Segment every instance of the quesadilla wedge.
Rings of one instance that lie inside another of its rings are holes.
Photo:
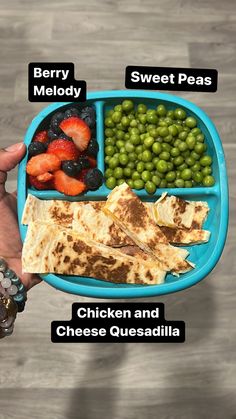
[[[156,222],[159,226],[163,226],[172,228],[189,229],[201,229],[204,221],[206,217],[209,210],[208,204],[205,202],[201,202],[187,201],[175,196],[168,196],[167,193],[163,193],[161,196],[152,207],[152,214]]]
[[[151,260],[144,261],[137,257],[128,256],[117,250],[81,236],[73,231],[57,225],[37,221],[29,223],[27,234],[23,247],[22,260],[23,272],[32,273],[53,273],[69,275],[76,275],[90,277],[112,282],[119,283],[139,284],[152,285],[162,283],[164,280],[166,272],[159,268],[158,263]]]
[[[184,260],[188,255],[188,251],[184,249],[176,248],[170,245],[167,238],[152,218],[149,210],[142,202],[132,191],[126,183],[124,183],[115,189],[110,193],[106,202],[102,209],[107,215],[111,217],[118,226],[144,251],[156,258],[161,264],[163,270],[178,272],[185,272],[193,267],[188,262]]]
[[[204,243],[208,242],[210,237],[210,232],[206,230],[196,229],[176,229],[168,227],[160,227],[162,231],[166,236],[168,239],[170,243],[181,245],[192,245]]]

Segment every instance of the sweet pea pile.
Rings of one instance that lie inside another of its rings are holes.
[[[125,181],[131,188],[139,190],[144,188],[148,194],[152,194],[159,188],[189,188],[195,186],[213,186],[215,182],[212,172],[212,158],[206,153],[207,149],[204,135],[198,126],[195,118],[187,115],[184,109],[180,108],[167,110],[164,104],[160,104],[154,109],[148,109],[146,105],[141,103],[136,106],[131,100],[125,100],[106,113],[105,122],[105,162],[106,168],[105,172],[106,186],[111,189]]]

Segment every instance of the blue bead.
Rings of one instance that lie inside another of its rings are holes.
[[[23,283],[20,283],[18,286],[18,292],[22,293],[23,292],[25,291],[25,287]]]
[[[17,285],[22,283],[21,282],[19,278],[17,277],[11,279],[12,283],[13,284],[19,286]]]
[[[7,269],[4,274],[5,277],[11,279],[16,277],[16,276],[15,272],[10,269]]]
[[[25,300],[25,298],[24,294],[20,293],[19,293],[15,295],[14,294],[13,298],[16,303],[19,302],[21,302]]]

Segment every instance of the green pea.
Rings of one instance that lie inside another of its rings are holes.
[[[180,142],[178,146],[179,151],[182,152],[186,151],[188,148],[187,144],[185,143],[187,142],[181,141]]]
[[[167,113],[167,117],[172,118],[170,119],[175,119],[174,110],[169,110]]]
[[[119,153],[117,152],[112,156],[115,158],[119,159]]]
[[[121,130],[117,130],[116,133],[116,139],[119,140],[123,140],[124,139],[124,135],[125,135],[123,131]]]
[[[114,146],[115,144],[115,139],[111,137],[109,137],[105,139],[105,146],[109,146],[110,145]]]
[[[106,128],[105,131],[105,136],[108,137],[113,137],[114,135],[114,131],[110,128]]]
[[[175,171],[169,171],[166,175],[165,180],[166,178],[167,182],[172,182],[176,179],[176,175]]]
[[[119,161],[122,166],[128,165],[127,164],[129,160],[128,156],[126,156],[128,155],[123,153],[119,155]]]
[[[176,136],[178,134],[178,130],[176,126],[174,125],[170,125],[168,129],[169,129],[169,133],[173,136]]]
[[[131,177],[132,173],[132,170],[130,168],[126,167],[124,167],[123,172],[124,176],[127,178]]]
[[[190,180],[192,177],[192,171],[189,169],[184,169],[181,173],[181,178],[184,180]]]
[[[141,174],[141,177],[142,179],[145,183],[151,179],[151,174],[148,170],[144,170]]]
[[[142,179],[135,179],[133,183],[134,187],[134,189],[140,190],[144,188],[144,183]]]
[[[138,173],[142,173],[144,171],[145,167],[145,166],[144,162],[140,161],[139,161],[136,166],[136,169]]]
[[[156,114],[148,114],[147,112],[147,122],[151,124],[157,124],[158,120],[158,118]]]
[[[178,169],[180,172],[189,167],[188,166],[186,163],[182,163],[182,164],[178,166]]]
[[[193,150],[196,144],[196,140],[194,136],[190,135],[188,135],[188,137],[186,139],[186,143],[189,149]]]
[[[161,104],[157,106],[156,110],[158,115],[161,116],[165,116],[167,112],[167,111],[164,105]]]
[[[195,171],[197,172],[193,172],[192,179],[193,177],[193,180],[197,183],[201,183],[203,179],[203,176],[201,172],[199,171]]]
[[[121,154],[126,154],[126,152],[125,147],[121,147],[120,150],[119,150]]]
[[[138,131],[138,127],[137,129],[138,126],[138,122],[139,123],[136,119],[132,119],[130,123],[130,127],[132,128],[136,128]]]
[[[195,163],[191,168],[192,172],[197,172],[201,170],[201,166],[199,162],[195,162]]]
[[[159,186],[161,188],[166,188],[167,186],[167,181],[164,179],[162,179]]]
[[[173,182],[167,182],[167,188],[174,188],[175,187],[175,183]]]
[[[167,165],[168,171],[172,171],[174,167],[174,164],[171,162],[167,162]]]
[[[207,187],[210,187],[214,185],[215,184],[215,180],[213,176],[209,175],[207,177],[206,175],[203,179],[203,185]]]
[[[126,112],[132,111],[134,108],[134,103],[130,100],[124,100],[122,103],[122,110]]]
[[[137,156],[135,152],[132,152],[128,153],[128,155],[129,161],[134,162],[137,160]]]
[[[201,135],[201,130],[200,129],[196,127],[197,128],[193,128],[191,131],[191,135],[192,134],[195,136],[199,135],[200,133]]]
[[[132,180],[135,180],[140,179],[140,173],[137,171],[135,171],[133,172],[131,178],[132,176]]]
[[[153,129],[150,129],[149,133],[151,137],[156,138],[158,137],[158,132],[156,128],[151,128]]]
[[[144,145],[138,145],[135,150],[135,151],[137,155],[143,152],[144,151],[143,146]]]
[[[167,163],[165,160],[159,160],[156,166],[157,171],[161,173],[163,173],[167,172],[168,168]]]
[[[184,158],[180,155],[180,156],[175,157],[173,161],[173,162],[175,166],[179,166],[184,162]]]
[[[138,117],[139,121],[143,124],[145,125],[147,121],[147,117],[146,114],[139,114]]]
[[[150,162],[145,163],[145,166],[146,170],[150,171],[151,172],[154,168],[155,167],[152,161]]]
[[[118,112],[122,112],[122,105],[118,104],[119,105],[115,105],[114,108],[114,112],[117,111]]]
[[[195,162],[194,158],[190,157],[187,157],[185,161],[187,165],[191,167],[192,166],[196,163]]]
[[[159,132],[161,128],[165,127],[166,129],[168,126],[168,124],[164,121],[159,121],[159,122],[158,126],[159,124],[158,131]]]
[[[128,141],[127,143],[126,141],[124,148],[125,146],[125,149],[128,153],[133,152],[135,148],[133,144],[132,143]]]
[[[200,155],[198,154],[193,150],[194,151],[191,151],[190,155],[195,161],[200,159]]]
[[[122,117],[122,113],[118,111],[115,111],[112,115],[112,117],[111,117],[113,121],[113,122],[118,123],[120,122]]]
[[[170,152],[171,156],[176,157],[180,155],[180,151],[179,148],[175,147],[173,147]]]
[[[149,182],[148,180],[145,184],[145,188],[146,192],[150,194],[154,194],[156,191],[156,186],[153,182],[149,180]]]
[[[144,133],[146,132],[146,128],[144,124],[139,123],[137,128],[138,128],[140,134],[143,133]]]
[[[186,158],[190,156],[190,151],[188,150],[184,151],[186,152],[182,152],[182,157]]]
[[[152,150],[155,155],[159,155],[161,153],[162,149],[161,144],[159,142],[155,142],[154,144],[153,142],[152,149]]]
[[[156,165],[159,160],[159,158],[158,157],[154,157],[152,160],[153,163],[156,168]]]
[[[113,128],[115,125],[111,117],[106,117],[105,120],[105,126],[109,128]]]
[[[164,152],[161,152],[159,156],[161,160],[163,160],[168,161],[170,158],[170,153],[166,151],[162,151]]]
[[[113,156],[113,157],[110,158],[109,163],[109,168],[114,169],[119,165],[119,159]]]
[[[114,111],[115,110],[110,109],[112,110],[107,110],[105,114],[106,116],[107,117],[111,117]]]
[[[200,162],[201,166],[210,166],[212,163],[212,158],[208,155],[204,155],[206,156],[201,157]]]
[[[179,139],[177,139],[175,140],[173,145],[175,145],[173,146],[178,148],[181,143],[181,140]]]
[[[187,180],[183,183],[185,184],[185,188],[192,188],[193,186],[193,184],[191,180]]]
[[[121,178],[123,179],[118,179],[117,182],[117,186],[119,186],[127,181],[124,180],[126,179]]]
[[[108,156],[113,156],[113,155],[115,152],[115,147],[111,145],[109,145],[105,147],[105,154]]]
[[[144,139],[144,144],[147,148],[151,148],[154,143],[154,138],[150,136]]]
[[[126,182],[129,186],[132,190],[134,187],[134,181],[132,179],[128,179]]]
[[[111,189],[115,188],[116,184],[116,178],[114,177],[110,177],[106,180],[105,184],[107,188]]]
[[[120,167],[116,167],[113,172],[113,176],[117,179],[121,179],[123,176],[123,169]]]
[[[125,128],[129,127],[130,123],[130,119],[126,116],[123,116],[121,119],[121,125]]]
[[[113,170],[109,168],[108,167],[105,171],[104,175],[107,180],[108,178],[113,176]]]
[[[170,126],[173,124],[173,119],[169,117],[165,117],[167,118],[164,118],[164,123],[165,121],[167,125]]]
[[[135,167],[135,165],[134,161],[129,161],[129,164],[128,162],[127,167],[131,169],[132,171]]]
[[[145,114],[147,111],[147,106],[144,104],[139,104],[137,107],[137,112],[141,114]]]
[[[129,141],[134,145],[136,145],[140,144],[140,136],[137,134],[132,134],[130,137]]]
[[[150,150],[144,150],[142,154],[142,158],[143,162],[148,162],[152,160],[152,154]]]
[[[204,166],[206,167],[202,168],[202,173],[204,177],[211,174],[212,172],[212,168],[209,166]]]
[[[190,128],[192,128],[196,127],[197,123],[196,119],[193,117],[187,117],[185,121],[186,126]]]
[[[151,179],[153,183],[157,186],[159,186],[161,181],[160,177],[157,175],[153,175]]]
[[[166,137],[169,133],[169,129],[167,127],[163,127],[159,129],[159,135],[162,137]]]
[[[174,181],[176,187],[179,188],[184,188],[185,184],[183,179],[176,179],[175,182]]]
[[[200,134],[196,136],[196,141],[203,143],[205,138],[204,134]]]
[[[185,131],[182,131],[178,136],[178,138],[182,141],[186,140],[186,139],[188,135],[189,134]]]
[[[180,108],[176,108],[174,112],[174,115],[176,119],[184,120],[186,117],[186,113],[184,109]]]
[[[195,148],[194,146],[194,150],[197,154],[201,155],[199,154],[203,154],[204,150],[204,144],[202,143],[196,143]]]
[[[170,153],[170,152],[172,148],[170,144],[164,142],[161,144],[162,150],[163,151],[165,151]]]
[[[110,156],[105,156],[105,162],[107,165],[112,157]]]

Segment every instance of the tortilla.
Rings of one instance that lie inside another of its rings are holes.
[[[129,187],[126,183],[124,183],[115,189],[110,193],[106,202],[102,209],[107,215],[111,217],[114,221],[141,249],[159,260],[163,270],[179,272],[183,272],[192,269],[188,262],[184,260],[188,256],[188,251],[184,249],[176,248],[170,245],[167,238],[152,218],[149,210]]]
[[[170,243],[181,245],[181,244],[185,245],[189,245],[205,243],[209,241],[210,236],[210,232],[206,230],[192,229],[175,229],[168,227],[164,227],[164,225],[161,229],[168,239]]]
[[[169,196],[165,193],[161,195],[161,196],[155,204],[153,209],[156,222],[159,226],[163,226],[175,228],[189,228],[191,227],[194,215],[194,205],[178,197],[174,196]]]
[[[167,196],[167,193],[163,193],[159,199],[154,204],[152,210],[152,214],[156,222],[159,226],[163,226],[173,228],[201,229],[204,221],[206,217],[209,210],[208,204],[205,202],[201,202],[187,201],[175,196]]]
[[[72,224],[74,208],[75,208],[78,202],[73,202],[58,200],[42,200],[35,197],[29,194],[26,201],[23,213],[21,223],[27,225],[31,222],[38,220],[49,222],[65,226],[66,227],[71,227]]]
[[[76,275],[95,278],[116,283],[142,284],[149,285],[159,284],[163,282],[166,274],[166,272],[160,269],[157,263],[150,260],[144,261],[137,257],[128,256],[117,250],[81,236],[73,231],[57,225],[38,221],[29,223],[27,234],[23,247],[22,258],[22,262],[23,272],[32,273],[52,273],[70,275]]]
[[[129,237],[115,224],[113,220],[109,217],[101,210],[101,206],[97,208],[93,202],[89,201],[82,206],[77,206],[74,211],[73,223],[72,224],[72,229],[78,233],[105,245],[113,247],[119,247],[134,244],[130,237]]]

